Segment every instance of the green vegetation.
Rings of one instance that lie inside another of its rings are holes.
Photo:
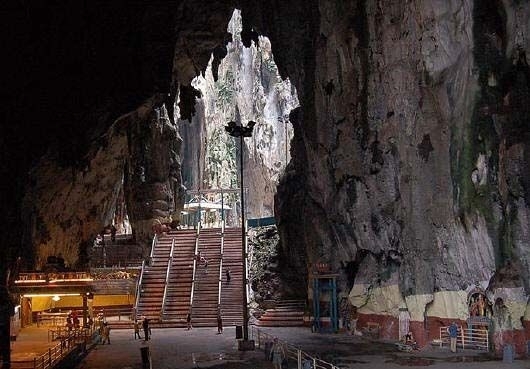
[[[272,260],[277,257],[277,250],[279,239],[279,237],[276,226],[268,226],[256,228],[256,235],[250,239],[250,243],[252,246],[252,263],[250,267],[250,272],[253,281],[262,281],[266,276]]]
[[[496,191],[496,174],[498,171],[498,138],[493,128],[493,123],[491,117],[482,115],[476,106],[470,123],[466,125],[462,134],[455,129],[453,132],[453,144],[457,146],[461,145],[458,157],[455,149],[452,150],[453,176],[458,192],[454,191],[458,198],[458,203],[461,216],[465,213],[471,213],[476,210],[485,217],[489,225],[494,220],[492,217],[492,198],[491,194]],[[476,164],[480,154],[484,154],[488,159],[488,178],[485,185],[479,186],[475,185],[472,180],[472,173],[476,168]],[[456,137],[463,137],[460,143],[454,141]]]
[[[263,65],[267,70],[271,72],[276,73],[278,72],[278,70],[277,66],[274,61],[273,58],[263,59]]]
[[[216,96],[217,96],[216,102],[216,106],[222,109],[232,104],[235,96],[236,91],[234,90],[235,80],[234,75],[232,71],[228,70],[223,77],[218,79],[215,83]]]
[[[473,24],[474,46],[473,53],[480,89],[476,97],[470,122],[464,122],[462,132],[453,127],[451,142],[451,151],[452,175],[460,217],[477,212],[485,218],[492,240],[497,242],[496,263],[501,265],[512,256],[513,242],[512,225],[516,217],[515,207],[505,204],[498,204],[500,198],[498,181],[500,133],[495,130],[493,114],[502,115],[498,108],[503,106],[503,97],[507,92],[500,82],[507,71],[505,67],[511,63],[505,59],[505,47],[504,43],[505,33],[506,15],[500,2],[478,2],[473,9]],[[488,177],[484,185],[473,184],[472,174],[476,167],[477,160],[482,153],[487,159]],[[496,224],[499,220],[494,217],[494,208],[500,205],[506,209],[501,224]],[[502,132],[507,127],[501,127]]]
[[[227,188],[238,187],[237,178],[236,150],[234,140],[225,136],[224,127],[220,127],[214,127],[208,138],[210,144],[206,146],[205,172],[209,184],[219,188]]]
[[[505,264],[503,262],[512,259],[513,249],[513,225],[516,220],[516,209],[512,205],[507,211],[504,215],[504,221],[501,225],[499,239],[500,243],[497,258],[497,266]]]

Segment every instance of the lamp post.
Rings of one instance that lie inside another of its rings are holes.
[[[251,137],[254,125],[257,124],[253,121],[249,121],[247,126],[237,125],[234,121],[230,121],[225,128],[229,135],[233,137],[240,137],[240,187],[241,195],[240,193],[241,209],[242,233],[242,246],[243,268],[243,336],[243,340],[248,342],[248,323],[249,319],[248,315],[247,296],[247,268],[246,264],[247,260],[246,239],[245,209],[244,202],[243,154],[244,137]]]

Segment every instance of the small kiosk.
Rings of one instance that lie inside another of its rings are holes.
[[[334,333],[338,331],[338,312],[336,279],[338,274],[331,273],[329,264],[325,263],[317,263],[310,278],[312,279],[313,297],[313,314],[312,331],[321,333],[330,332]]]

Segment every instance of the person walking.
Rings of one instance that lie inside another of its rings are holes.
[[[217,322],[218,334],[222,334],[223,332],[223,326],[221,314],[219,311],[217,317]]]
[[[273,346],[271,350],[272,354],[272,360],[274,369],[282,369],[282,363],[285,357],[285,351],[282,344],[279,341],[277,337],[275,337],[273,341]]]
[[[103,325],[102,336],[102,340],[101,344],[105,344],[106,341],[110,346],[110,330],[111,330],[107,322],[106,321]]]
[[[449,327],[447,329],[450,339],[450,346],[451,352],[456,353],[456,347],[458,332],[458,328],[455,322],[453,321]]]
[[[134,324],[134,331],[135,337],[134,335],[135,341],[138,337],[138,339],[142,339],[142,338],[139,332],[140,332],[140,324],[137,319],[135,319]]]
[[[71,313],[70,315],[69,313],[66,320],[66,324],[68,331],[71,331],[73,327],[73,322]]]
[[[150,333],[149,320],[146,318],[148,317],[144,317],[142,324],[142,325],[144,332],[144,340],[147,341],[150,339]]]
[[[187,330],[191,330],[192,329],[191,314],[192,313],[188,313],[186,318],[187,326]]]
[[[231,271],[229,267],[226,270],[226,283],[229,284],[230,284],[231,278]]]

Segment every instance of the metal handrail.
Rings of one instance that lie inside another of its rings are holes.
[[[144,271],[145,265],[145,260],[143,260],[142,263],[140,275],[138,279],[137,285],[136,288],[136,295],[133,318],[136,318],[137,313],[138,309],[138,305],[139,301],[141,288]]]
[[[196,238],[194,254],[193,266],[192,277],[192,281],[189,306],[190,310],[191,310],[193,304],[193,300],[195,285],[195,281],[197,262],[199,244],[200,228],[201,227],[197,227],[197,231]]]
[[[175,238],[172,238],[172,244],[171,246],[169,258],[171,259],[173,258],[174,250],[175,242]]]
[[[224,219],[221,223],[221,233],[220,254],[219,272],[218,291],[218,309],[219,309],[221,305],[222,289],[222,284],[223,264],[224,242],[224,228],[225,224]]]
[[[243,275],[243,278],[245,278],[245,299],[247,315],[248,313],[249,295],[250,297],[249,288],[249,277],[250,273],[249,270],[250,262],[249,264],[248,245],[248,230],[247,225],[248,221],[246,219],[243,224],[243,229],[242,233],[244,234],[243,243],[244,241],[244,261],[243,259],[245,275]],[[247,323],[247,328],[245,329],[248,329],[248,320]]]
[[[83,330],[80,332],[72,331],[72,333],[55,346],[50,348],[44,353],[34,357],[32,360],[11,360],[11,368],[43,369],[50,369],[54,367],[71,352],[78,347],[77,343],[82,342],[89,343],[92,330]],[[82,333],[79,338],[78,333]]]
[[[156,232],[153,238],[151,249],[150,256],[149,256],[151,260],[152,260],[154,253],[155,245],[157,242],[158,234],[157,236]]]
[[[133,318],[136,319],[138,309],[138,305],[140,297],[140,294],[143,276],[145,269],[145,260],[143,260],[142,263],[140,275],[137,285],[136,298],[134,310]],[[157,241],[157,234],[155,234],[152,241],[151,250],[149,258],[149,264],[153,263],[152,262],[153,257],[154,253],[155,245]]]
[[[166,276],[165,280],[163,296],[161,312],[161,317],[165,312],[165,306],[169,281],[169,278],[171,267],[173,256],[175,242],[175,238],[173,238],[167,265]]]
[[[333,364],[317,358],[304,351],[298,347],[281,340],[278,340],[285,350],[287,360],[294,360],[297,364],[297,368],[305,367],[304,362],[308,361],[312,362],[310,368],[315,369],[340,369],[339,367]],[[275,337],[272,335],[264,332],[254,326],[251,326],[251,337],[255,340],[258,347],[265,349],[265,343],[272,342]]]

